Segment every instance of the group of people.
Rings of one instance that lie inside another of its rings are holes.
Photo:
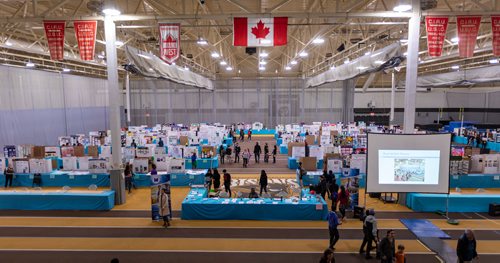
[[[209,192],[212,188],[212,184],[215,191],[220,190],[221,180],[221,176],[217,168],[212,169],[208,169],[208,170],[205,176],[205,184]],[[231,186],[232,178],[230,174],[224,168],[222,177],[224,186],[224,191],[228,194],[228,198],[232,196]],[[267,174],[265,170],[261,170],[259,181],[260,189],[260,196],[263,192],[267,193],[268,179]],[[255,188],[252,188],[250,193],[248,197],[251,198],[259,198],[259,195],[257,195]]]
[[[241,146],[236,142],[234,146],[234,163],[240,163],[240,154],[243,161],[243,167],[248,167],[250,158],[254,155],[255,163],[260,163],[260,158],[263,152],[264,154],[264,162],[269,164],[270,157],[272,153],[273,163],[276,163],[277,147],[275,144],[271,153],[270,151],[268,143],[265,143],[263,151],[261,145],[257,141],[252,152],[247,148],[242,151]],[[221,145],[219,148],[219,153],[221,162],[223,165],[227,156],[231,156],[233,154],[233,150],[229,147],[225,148]]]

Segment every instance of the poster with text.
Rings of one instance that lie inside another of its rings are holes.
[[[45,32],[51,59],[54,60],[63,60],[64,56],[64,41],[65,25],[65,21],[43,21]]]
[[[441,56],[444,42],[446,35],[449,17],[445,17],[427,16],[426,19],[427,41],[428,51],[429,56],[433,57],[437,57]]]
[[[492,35],[493,35],[492,45],[493,51],[494,56],[500,56],[500,15],[498,16],[491,16]]]
[[[97,21],[74,21],[74,27],[76,39],[77,40],[80,54],[80,58],[85,61],[89,61],[94,59],[95,45],[96,36],[97,28]]]
[[[459,48],[459,53],[460,57],[472,57],[475,49],[476,41],[480,26],[481,20],[481,16],[457,16],[457,27],[459,42],[458,44]]]

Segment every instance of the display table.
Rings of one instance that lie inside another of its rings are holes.
[[[500,152],[500,143],[489,141],[488,140],[486,147],[488,149],[498,152]],[[454,142],[467,145],[468,143],[468,138],[463,136],[454,136]],[[474,141],[473,146],[480,147],[482,148],[482,145],[478,146],[476,145],[476,141],[474,138]]]
[[[233,144],[233,138],[225,138],[223,142],[225,144],[228,146],[234,145]]]
[[[114,206],[114,198],[115,192],[111,190],[90,192],[92,191],[85,191],[65,192],[61,190],[57,192],[37,191],[0,191],[0,209],[27,210],[111,210]]]
[[[296,158],[292,157],[288,157],[288,168],[291,169],[297,169],[298,167],[298,160]],[[323,160],[317,160],[317,163],[316,168],[319,169],[323,169]]]
[[[322,170],[317,170],[319,171],[309,171],[304,175],[302,179],[304,186],[306,186],[315,185],[319,183],[320,179],[319,179],[323,172]]]
[[[41,187],[61,187],[65,186],[76,187],[88,187],[93,184],[99,187],[110,187],[110,181],[109,174],[90,174],[89,172],[53,171],[52,173],[46,174],[41,174]],[[32,187],[32,184],[34,176],[33,174],[15,174],[13,180],[12,186],[19,187]],[[5,176],[2,174],[0,177],[0,185],[4,186],[5,182]]]
[[[456,188],[454,187],[465,188],[500,188],[500,174],[468,174],[466,175],[456,175],[450,176],[450,188]]]
[[[260,130],[252,130],[252,135],[273,135],[277,132],[276,131],[275,129],[262,129]],[[244,131],[245,136],[246,135],[248,135],[248,131],[246,128]],[[238,131],[235,133],[238,135],[240,134],[238,129]]]
[[[181,186],[200,185],[204,185],[204,178],[208,170],[206,169],[202,169],[198,170],[187,170],[183,173],[177,173],[169,174],[171,186]],[[134,179],[134,183],[136,187],[151,187],[151,174],[135,174]],[[167,172],[161,171],[157,173],[163,178],[167,178],[160,175],[167,175]]]
[[[250,199],[246,198],[206,198],[207,190],[204,188],[193,188],[189,193],[182,203],[182,214],[181,218],[184,220],[325,220],[328,212],[327,204],[322,198],[310,195],[307,190],[303,189],[303,199],[292,203],[292,199],[288,198],[283,200],[267,198]]]
[[[196,161],[197,166],[196,169],[203,169],[218,168],[219,166],[219,159],[217,155],[216,157],[210,158],[198,158]],[[192,163],[190,158],[187,158],[185,162],[185,169],[192,169]]]
[[[276,145],[281,145],[283,140],[282,138],[277,138],[276,141]]]
[[[288,154],[288,146],[286,145],[280,145],[280,154]]]
[[[448,210],[450,212],[488,212],[489,204],[492,203],[500,203],[500,195],[476,194],[450,194]],[[406,205],[410,208],[417,212],[427,212],[446,211],[446,204],[447,194],[430,194],[408,193],[406,197]]]

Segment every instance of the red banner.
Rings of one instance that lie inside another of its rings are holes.
[[[74,27],[76,39],[77,40],[80,53],[80,58],[85,61],[94,60],[95,45],[97,26],[97,21],[74,21]]]
[[[457,16],[457,28],[459,41],[458,43],[459,49],[459,53],[460,57],[472,57],[474,52],[475,47],[478,33],[481,21],[481,16]]]
[[[160,43],[160,58],[166,62],[166,63],[171,64],[175,62],[179,58],[180,54],[180,23],[171,24],[165,23],[159,23]]]
[[[426,19],[427,41],[428,50],[429,56],[436,57],[441,56],[444,41],[448,24],[448,17],[439,17],[427,16]]]
[[[65,21],[43,21],[46,37],[48,44],[50,55],[52,60],[63,60],[64,56],[64,41]]]
[[[493,39],[492,43],[493,51],[494,56],[500,56],[500,16],[491,16],[491,20],[492,30]]]

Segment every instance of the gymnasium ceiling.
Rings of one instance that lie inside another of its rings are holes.
[[[340,65],[347,59],[351,60],[401,39],[405,50],[409,19],[390,17],[386,11],[392,11],[398,0],[183,0],[118,0],[116,5],[126,19],[117,21],[117,39],[125,44],[158,54],[158,36],[157,23],[169,21],[180,22],[182,26],[181,58],[176,64],[214,79],[274,77],[309,77],[329,69],[333,65]],[[104,29],[101,15],[102,5],[99,0],[0,0],[0,62],[21,66],[30,61],[47,70],[59,71],[63,68],[70,68],[72,73],[105,77]],[[425,27],[422,22],[420,44],[420,75],[451,71],[451,65],[458,65],[463,69],[488,65],[492,58],[491,45],[491,32],[488,14],[500,13],[500,0],[421,0],[423,14],[438,13],[450,15],[450,23],[443,55],[439,58],[428,58]],[[245,47],[232,47],[232,18],[236,16],[269,16],[289,16],[288,41],[287,46],[257,49],[257,54],[250,55],[245,52]],[[82,18],[99,18],[95,62],[85,63],[79,60],[78,49],[71,22],[67,23],[65,45],[67,55],[62,63],[50,61],[42,23],[42,19],[78,19]],[[466,11],[484,15],[474,58],[462,59],[457,56],[458,46],[452,39],[457,36],[454,15]],[[381,86],[391,81],[389,76],[377,76],[372,86]],[[259,70],[259,53],[268,53],[265,70]],[[123,46],[118,46],[119,64],[127,63]],[[222,54],[221,58],[215,59],[210,56],[213,51]],[[226,66],[219,65],[222,60],[232,67],[233,71],[227,71]],[[315,38],[325,39],[323,44],[313,44]],[[208,41],[208,45],[201,45],[196,42],[202,38]],[[297,55],[305,50],[309,56],[302,58]],[[400,78],[404,72],[404,63],[399,72]],[[290,65],[292,60],[298,61],[296,65]]]

